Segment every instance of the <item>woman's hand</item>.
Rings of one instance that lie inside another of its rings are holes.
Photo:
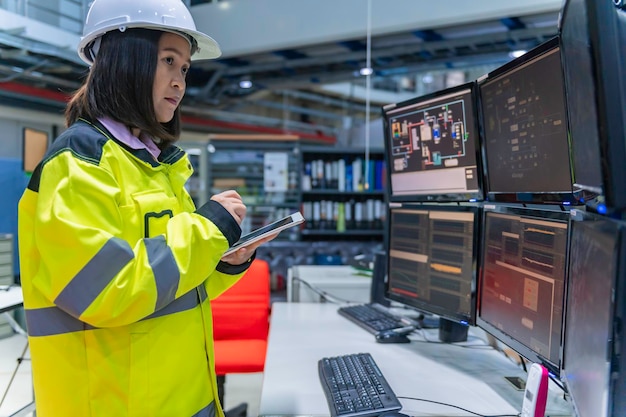
[[[248,261],[251,257],[255,250],[262,244],[270,241],[274,239],[280,232],[274,234],[259,240],[247,246],[243,247],[232,253],[221,258],[221,260],[228,263],[232,265],[240,265]]]
[[[228,190],[223,192],[216,194],[211,197],[211,200],[215,201],[221,204],[233,217],[237,222],[240,226],[246,214],[246,207],[243,202],[241,197],[236,191],[232,190]]]

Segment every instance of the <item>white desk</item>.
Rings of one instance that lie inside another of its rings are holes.
[[[481,346],[466,348],[448,344],[425,343],[419,334],[412,335],[413,342],[409,344],[377,344],[373,336],[336,313],[337,305],[326,303],[274,303],[272,307],[271,322],[260,408],[260,416],[329,416],[329,409],[318,377],[317,362],[321,357],[362,352],[370,352],[397,396],[415,397],[453,404],[484,415],[517,414],[521,409],[523,392],[514,389],[503,377],[516,375],[526,380],[526,374],[501,353]],[[400,399],[405,414],[415,416],[470,416],[467,412],[426,402]],[[571,407],[562,398],[562,391],[552,386],[548,406],[549,416],[571,416]],[[483,341],[470,333],[468,344],[481,345]],[[437,341],[437,330],[427,332],[428,340]]]
[[[0,313],[7,312],[23,305],[23,299],[21,287],[17,286],[13,286],[6,289],[4,287],[0,287]]]
[[[371,276],[366,276],[361,272],[354,268],[346,265],[338,266],[326,266],[299,265],[289,268],[287,283],[287,300],[291,302],[320,302],[323,298],[305,284],[308,284],[317,290],[322,291],[342,301],[350,301],[358,303],[365,303],[370,302]]]

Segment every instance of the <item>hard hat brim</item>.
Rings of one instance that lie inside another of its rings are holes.
[[[193,61],[219,58],[222,53],[218,43],[211,37],[201,32],[189,29],[171,26],[161,25],[157,25],[152,22],[132,22],[124,25],[115,24],[109,27],[101,28],[97,33],[82,37],[78,46],[78,53],[81,59],[89,65],[93,65],[93,61],[87,53],[86,48],[98,38],[111,31],[116,30],[124,31],[130,28],[143,28],[178,33],[182,33],[193,37],[197,44],[197,49],[190,59]]]

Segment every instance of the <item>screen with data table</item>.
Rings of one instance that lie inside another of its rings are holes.
[[[389,247],[388,274],[386,293],[388,298],[425,312],[458,322],[473,324],[475,316],[476,243],[477,233],[478,207],[439,207],[402,204],[397,207],[391,207],[389,213],[389,230],[388,243]]]
[[[484,210],[484,223],[481,273],[479,281],[480,303],[477,320],[477,324],[532,361],[541,363],[557,374],[560,366],[560,355],[568,246],[569,212],[506,207],[486,206]]]

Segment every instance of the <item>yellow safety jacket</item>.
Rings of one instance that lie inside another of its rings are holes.
[[[237,281],[250,264],[235,266],[219,261],[225,250],[240,237],[241,229],[231,215],[219,204],[211,201],[197,210],[184,185],[193,171],[187,155],[174,145],[163,150],[157,162],[146,150],[134,150],[115,139],[101,124],[80,120],[60,135],[34,173],[19,203],[18,228],[21,280],[31,354],[37,415],[41,417],[122,417],[126,416],[199,417],[223,416],[217,393],[214,360],[210,301]]]

